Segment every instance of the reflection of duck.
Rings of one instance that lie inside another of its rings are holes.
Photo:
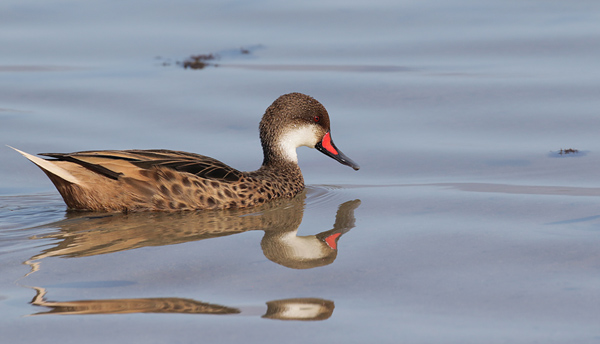
[[[77,315],[90,314],[115,314],[138,313],[168,313],[191,314],[233,314],[240,313],[239,309],[201,302],[192,299],[176,298],[144,298],[122,299],[96,300],[85,300],[58,302],[45,300],[46,292],[45,288],[37,287],[32,288],[36,290],[36,294],[31,303],[33,305],[47,307],[52,310],[46,312],[38,313],[35,315],[46,314]]]
[[[252,230],[261,230],[265,232],[261,244],[265,256],[276,263],[293,268],[309,268],[331,264],[337,256],[337,243],[340,237],[354,227],[354,211],[360,204],[359,200],[348,201],[339,206],[333,228],[315,235],[297,236],[297,230],[302,220],[306,193],[304,192],[290,200],[278,200],[253,209],[204,211],[200,212],[137,214],[112,214],[91,216],[80,213],[69,213],[69,219],[45,226],[59,228],[60,232],[42,237],[60,240],[58,244],[33,257],[27,263],[33,267],[33,271],[39,268],[40,259],[50,257],[81,257],[104,254],[148,246],[160,246],[225,236]],[[95,300],[49,301],[45,298],[46,292],[45,288],[35,287],[36,295],[30,303],[36,306],[49,307],[49,311],[36,314],[79,314],[167,313],[204,314],[231,314],[244,313],[243,309],[207,303],[185,298],[170,297],[164,298],[142,298]],[[335,306],[332,301],[315,298],[292,298],[281,300],[269,301],[263,318],[286,320],[323,320],[330,317]]]
[[[46,289],[35,286],[36,294],[31,303],[32,305],[50,308],[48,312],[41,312],[33,315],[44,315],[48,314],[61,315],[117,314],[144,313],[205,314],[213,314],[218,315],[243,313],[238,308],[212,304],[184,298],[146,298],[68,301],[62,302],[46,300]],[[334,309],[334,305],[332,301],[316,298],[295,298],[271,301],[267,302],[267,309],[262,318],[284,320],[324,320],[330,317]]]
[[[331,139],[329,118],[326,108],[314,99],[299,92],[280,96],[266,111],[260,123],[260,135],[264,156],[263,165],[255,172],[241,172],[215,159],[196,154],[165,150],[89,151],[66,154],[58,153],[42,154],[55,159],[47,160],[18,151],[41,168],[55,185],[69,208],[98,211],[121,212],[152,210],[215,209],[242,208],[259,205],[277,198],[291,198],[304,189],[304,182],[297,160],[296,149],[301,146],[315,148],[342,163],[358,170],[359,166],[337,149]]]
[[[261,246],[265,255],[268,259],[286,267],[300,269],[312,268],[331,264],[337,256],[337,243],[341,236],[355,226],[354,210],[361,204],[359,200],[344,202],[339,207],[336,216],[336,220],[332,229],[315,235],[301,236],[297,236],[297,230],[284,231],[272,230],[265,230],[265,234],[261,242]]]
[[[263,318],[283,320],[325,320],[330,317],[334,309],[334,302],[317,298],[294,298],[267,302],[268,309]]]
[[[40,259],[48,257],[80,257],[104,254],[150,246],[161,246],[225,236],[252,230],[261,230],[266,231],[261,243],[264,255],[272,261],[290,268],[310,268],[331,264],[337,256],[337,242],[342,235],[354,227],[354,211],[360,204],[359,200],[349,201],[340,205],[336,215],[336,219],[333,229],[315,235],[297,236],[297,229],[302,221],[306,192],[290,200],[284,199],[275,201],[254,209],[235,209],[195,212],[137,214],[111,214],[96,216],[86,216],[80,213],[70,213],[71,218],[46,226],[59,228],[60,232],[41,237],[61,240],[56,245],[31,258],[28,263],[36,269]]]

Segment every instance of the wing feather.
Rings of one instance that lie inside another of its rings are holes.
[[[118,161],[130,164],[143,169],[151,169],[157,167],[162,167],[172,169],[179,172],[184,172],[193,174],[202,178],[232,182],[240,180],[243,173],[215,159],[197,154],[177,151],[165,150],[127,150],[125,151],[86,151],[67,154],[57,153],[45,153],[40,155],[48,156],[60,160],[76,163],[88,169],[113,179],[117,179],[124,174],[114,168]]]

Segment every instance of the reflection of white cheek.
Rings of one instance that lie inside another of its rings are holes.
[[[279,243],[284,250],[286,255],[291,258],[298,260],[312,260],[326,257],[330,250],[325,249],[324,244],[314,236],[297,236],[295,230],[280,237]]]
[[[284,308],[279,314],[282,318],[303,319],[312,319],[317,317],[321,312],[321,306],[312,304],[300,303],[287,303]]]
[[[296,149],[301,146],[306,146],[312,148],[315,146],[318,141],[317,134],[314,126],[302,126],[289,130],[282,135],[279,141],[278,145],[281,150],[282,155],[289,161],[297,163],[297,156]]]

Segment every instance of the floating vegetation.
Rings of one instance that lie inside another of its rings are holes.
[[[580,150],[571,148],[567,149],[562,149],[562,147],[558,153],[559,154],[561,155],[566,154],[576,154],[580,152],[578,151]]]
[[[186,69],[188,68],[193,69],[202,69],[209,65],[217,66],[216,64],[212,64],[206,61],[211,61],[219,58],[219,56],[210,52],[209,54],[192,55],[186,60],[181,63],[177,62],[180,64]]]
[[[579,157],[584,156],[590,151],[580,151],[579,149],[569,148],[565,149],[561,148],[561,149],[557,151],[553,151],[549,152],[549,157]]]
[[[177,61],[173,62],[170,58],[164,58],[160,56],[156,56],[155,59],[160,61],[161,65],[166,67],[174,64],[182,67],[185,69],[203,69],[210,66],[215,67],[219,65],[213,61],[222,59],[222,56],[229,59],[243,56],[244,59],[250,58],[254,50],[263,48],[262,44],[257,46],[244,47],[228,50],[224,50],[218,53],[196,54],[182,61]]]

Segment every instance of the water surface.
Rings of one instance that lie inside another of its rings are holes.
[[[600,67],[600,5],[593,1],[559,2],[487,2],[456,0],[443,3],[398,1],[287,3],[273,1],[208,3],[184,1],[169,2],[77,3],[47,1],[42,4],[5,1],[0,7],[0,136],[5,143],[31,153],[101,149],[164,148],[195,152],[215,157],[242,170],[256,170],[262,160],[257,127],[265,108],[281,94],[296,91],[313,95],[329,110],[335,144],[362,167],[358,173],[308,148],[297,150],[308,190],[297,198],[246,211],[163,214],[96,214],[67,212],[61,198],[42,172],[9,148],[0,148],[0,330],[5,341],[35,343],[105,343],[109,327],[111,342],[263,342],[494,343],[594,343],[600,341],[597,319],[600,288],[598,150]],[[198,54],[216,55],[204,69],[182,68],[183,61]]]

